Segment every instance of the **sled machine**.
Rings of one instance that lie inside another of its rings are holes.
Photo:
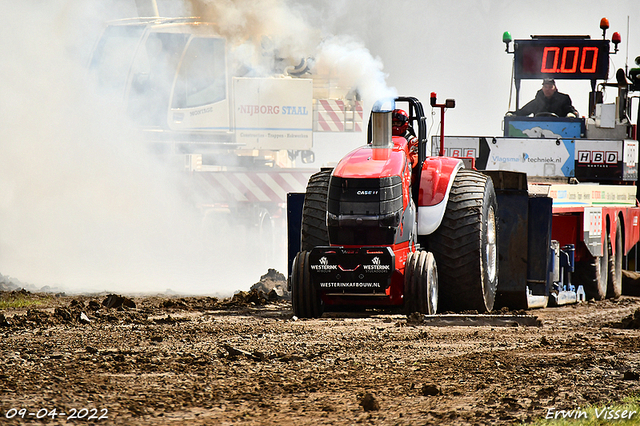
[[[610,55],[618,52],[621,36],[616,32],[607,40],[608,19],[602,18],[600,25],[602,36],[594,39],[589,36],[533,36],[529,39],[513,40],[507,31],[502,37],[508,53],[513,55],[513,82],[516,89],[516,111],[519,107],[519,93],[523,81],[534,80],[537,84],[548,78],[560,81],[585,80],[590,83],[587,114],[581,117],[561,117],[544,110],[533,116],[519,116],[510,111],[504,118],[502,136],[446,136],[443,145],[437,136],[432,142],[451,157],[470,157],[477,169],[492,176],[498,199],[500,266],[502,271],[496,297],[497,306],[526,308],[571,303],[581,300],[616,298],[622,294],[622,269],[636,269],[635,248],[639,238],[637,189],[638,169],[638,114],[633,121],[634,102],[640,89],[640,68],[610,70]],[[550,257],[538,255],[550,251]],[[640,56],[634,62],[640,67]]]

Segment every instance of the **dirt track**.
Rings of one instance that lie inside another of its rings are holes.
[[[46,297],[37,309],[7,309],[0,317],[0,393],[2,422],[14,414],[11,424],[27,422],[65,423],[74,410],[86,417],[106,415],[108,419],[91,421],[104,424],[351,424],[402,425],[425,424],[506,424],[545,417],[550,409],[561,410],[577,409],[589,403],[611,403],[640,390],[640,341],[635,320],[627,330],[615,324],[640,309],[640,298],[626,297],[622,299],[526,312],[542,321],[540,326],[438,326],[409,321],[406,316],[376,314],[339,316],[330,314],[315,320],[295,320],[288,300],[267,301],[262,294],[240,294],[233,300],[221,301],[211,298],[136,297],[130,300],[104,296]],[[36,415],[44,409],[66,414],[36,420]],[[27,410],[23,420],[12,408]],[[5,300],[17,293],[1,292]],[[41,295],[22,293],[29,300]]]

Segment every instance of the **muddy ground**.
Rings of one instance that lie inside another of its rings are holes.
[[[23,299],[42,303],[33,306],[0,310],[0,423],[66,423],[74,415],[83,418],[72,423],[133,424],[245,424],[254,425],[275,424],[367,424],[386,425],[511,424],[543,418],[552,410],[565,410],[613,402],[640,391],[640,338],[640,298],[624,296],[620,299],[523,312],[497,325],[470,322],[465,326],[448,326],[398,314],[326,314],[321,319],[301,320],[292,316],[291,305],[279,289],[268,294],[255,290],[238,294],[232,299],[193,297],[93,295],[73,296],[36,293],[16,289],[0,292],[0,301]]]

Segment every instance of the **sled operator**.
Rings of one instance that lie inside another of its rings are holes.
[[[543,80],[542,87],[536,94],[535,98],[519,109],[514,112],[506,113],[509,115],[526,116],[530,114],[536,115],[546,113],[554,114],[559,117],[565,117],[574,118],[578,117],[578,111],[573,107],[571,99],[569,95],[559,92],[555,84],[555,80],[551,78],[547,78]]]

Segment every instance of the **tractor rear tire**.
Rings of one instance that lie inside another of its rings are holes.
[[[444,216],[441,225],[428,239],[429,250],[434,254],[438,268],[440,312],[473,310],[482,313],[493,310],[498,283],[497,202],[493,182],[489,177],[473,170],[460,169],[452,185]]]
[[[318,246],[329,246],[328,230],[326,222],[327,205],[329,182],[332,170],[323,170],[312,175],[309,179],[306,189],[305,199],[302,212],[301,239],[301,250],[308,251]]]
[[[572,283],[575,285],[582,285],[584,289],[587,300],[604,300],[607,294],[608,270],[608,251],[606,247],[603,250],[603,256],[595,257],[590,260],[583,260],[576,262]]]
[[[435,315],[438,303],[438,289],[436,264],[432,253],[422,250],[409,253],[405,267],[404,293],[405,305],[405,313],[408,315],[417,312],[422,314]]]
[[[291,281],[292,295],[293,314],[299,318],[316,318],[321,316],[323,312],[323,304],[317,290],[311,281],[309,263],[309,252],[305,251],[300,251],[293,261]]]
[[[607,242],[609,259],[608,272],[608,280],[607,297],[616,299],[620,297],[622,293],[622,271],[623,251],[622,228],[620,220],[618,218],[616,228],[615,251],[615,256],[612,251],[613,248],[610,236],[608,234]]]

